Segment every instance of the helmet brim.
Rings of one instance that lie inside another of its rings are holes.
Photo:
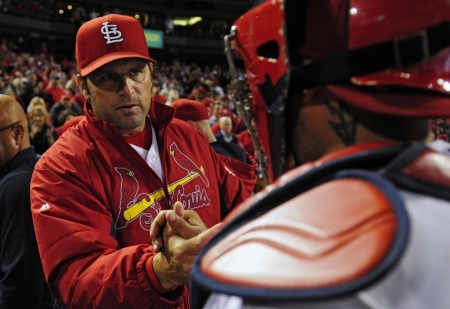
[[[407,117],[418,117],[422,118],[427,117],[431,118],[436,117],[450,117],[450,98],[445,94],[431,91],[411,89],[406,87],[400,88],[395,88],[381,89],[378,87],[360,87],[348,85],[328,85],[326,87],[332,94],[358,109],[370,111],[375,113]]]

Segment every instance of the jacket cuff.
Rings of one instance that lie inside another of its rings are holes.
[[[177,287],[172,288],[170,289],[166,289],[161,285],[154,272],[153,265],[153,263],[152,263],[154,255],[147,259],[145,267],[149,280],[154,289],[160,294],[164,294],[171,291],[175,290]]]

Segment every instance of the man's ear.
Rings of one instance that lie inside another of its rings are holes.
[[[195,128],[197,128],[196,123],[194,121],[190,120],[188,120],[187,123]]]
[[[25,129],[28,130],[28,128],[24,128],[22,124],[20,123],[16,125],[12,131],[13,137],[14,140],[16,145],[21,145],[25,134]]]
[[[89,98],[89,94],[87,90],[86,79],[82,78],[80,74],[77,74],[76,80],[80,90],[81,94],[87,99]]]

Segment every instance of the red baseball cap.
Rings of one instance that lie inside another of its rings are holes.
[[[186,121],[190,120],[193,121],[197,121],[209,119],[209,115],[208,111],[206,107],[203,103],[197,101],[186,99],[179,99],[175,101],[169,106],[174,107],[175,111],[174,117],[181,120]]]
[[[71,99],[73,96],[71,90],[67,89],[65,89],[62,94],[61,96],[61,100],[66,99]]]
[[[203,95],[206,96],[208,92],[207,91],[204,87],[201,86],[197,87],[197,89],[198,93]]]
[[[153,62],[157,62],[149,57],[148,49],[144,32],[141,23],[135,18],[130,16],[114,14],[110,14],[93,19],[83,24],[79,29],[76,38],[76,59],[79,71],[82,76],[86,76],[95,70],[106,64],[119,59],[134,58],[144,59]]]
[[[220,113],[219,112],[219,117],[227,116],[231,117],[233,124],[236,124],[237,120],[237,117],[235,113],[229,109],[225,108],[224,107]]]

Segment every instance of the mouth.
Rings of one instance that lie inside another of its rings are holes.
[[[138,108],[138,105],[134,104],[132,105],[126,105],[118,107],[117,110],[128,111],[130,111],[136,108]]]

